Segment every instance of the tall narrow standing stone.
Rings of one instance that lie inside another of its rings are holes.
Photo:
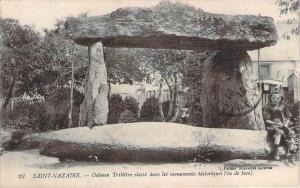
[[[252,129],[256,130],[265,128],[262,115],[261,106],[261,92],[259,87],[259,83],[257,67],[255,67],[246,51],[242,50],[230,50],[226,51],[218,51],[206,60],[205,65],[206,74],[204,76],[202,81],[203,85],[203,90],[201,98],[201,107],[203,111],[203,123],[204,127],[228,128],[247,129]]]
[[[98,125],[102,125],[107,123],[108,105],[108,101],[107,97],[108,93],[107,74],[106,69],[104,58],[103,47],[101,42],[99,42],[89,47],[89,65],[88,72],[86,76],[85,91],[85,98],[83,102],[80,107],[80,113],[79,126],[88,126],[91,128]]]

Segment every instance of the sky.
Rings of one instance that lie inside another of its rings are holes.
[[[89,16],[100,15],[109,13],[121,7],[149,7],[154,6],[160,2],[160,0],[50,0],[0,0],[1,8],[0,16],[7,19],[8,17],[18,19],[23,24],[34,26],[36,30],[41,31],[45,28],[49,29],[53,28],[57,19],[63,19],[70,16],[75,16],[87,11]],[[170,0],[174,2],[181,2],[189,4],[208,12],[227,14],[249,14],[266,16],[270,16],[277,20],[279,19],[279,13],[277,5],[275,5],[275,0]]]

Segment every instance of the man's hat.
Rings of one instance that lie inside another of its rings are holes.
[[[282,90],[281,87],[275,87],[271,89],[270,94],[282,94]]]

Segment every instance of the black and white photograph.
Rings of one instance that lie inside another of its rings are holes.
[[[0,0],[0,184],[0,188],[105,187],[296,187],[300,186],[300,125],[299,121],[300,93],[300,21],[299,0],[80,0]]]

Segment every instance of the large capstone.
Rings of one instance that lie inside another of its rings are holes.
[[[276,44],[277,34],[273,19],[271,17],[248,15],[235,15],[237,16],[228,15],[207,13],[200,9],[177,3],[163,2],[152,8],[121,8],[109,14],[101,16],[77,18],[71,18],[66,21],[66,27],[69,34],[72,39],[79,44],[84,45],[88,45],[102,40],[104,46],[109,47],[124,47],[147,48],[193,49],[223,49],[234,48],[248,50],[258,49]]]

